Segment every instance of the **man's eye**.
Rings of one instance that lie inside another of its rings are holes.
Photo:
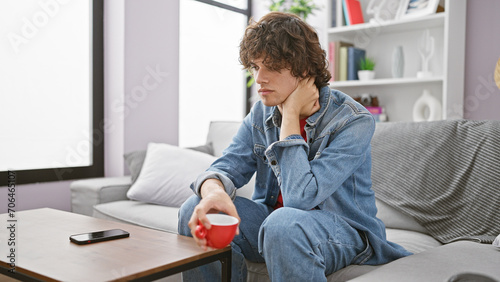
[[[250,67],[250,71],[252,74],[256,74],[254,73],[259,70],[259,67],[257,66],[252,66]]]

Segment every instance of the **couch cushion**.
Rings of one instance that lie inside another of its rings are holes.
[[[382,220],[387,228],[401,229],[419,232],[423,233],[428,234],[428,231],[414,219],[411,216],[407,215],[396,209],[377,199],[376,200],[376,204],[378,212],[377,213],[377,217]]]
[[[354,278],[360,276],[380,267],[381,266],[363,265],[350,265],[326,277],[328,282],[346,281]],[[248,274],[247,278],[247,282],[266,282],[270,281],[265,263],[257,263],[246,261]]]
[[[431,236],[427,234],[422,233],[413,231],[398,229],[386,228],[386,236],[387,240],[399,244],[407,250],[415,254],[432,248],[441,246],[442,244]]]
[[[448,281],[449,278],[457,274],[467,272],[484,274],[497,280],[500,280],[500,270],[499,263],[500,253],[498,248],[488,244],[482,244],[466,241],[457,242],[430,249],[426,251],[396,260],[357,278],[351,281],[357,282],[388,281],[386,282],[397,281],[414,282],[427,281]]]
[[[169,207],[128,200],[123,201],[119,201],[102,204],[94,206],[93,216],[99,218],[133,224],[149,228],[165,231],[172,233],[177,233],[178,208],[173,207]]]

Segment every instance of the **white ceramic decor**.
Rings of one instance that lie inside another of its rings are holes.
[[[431,57],[433,56],[435,47],[435,40],[431,35],[430,37],[430,33],[428,29],[426,29],[423,34],[419,43],[418,50],[422,60],[422,71],[417,72],[417,77],[420,78],[424,78],[431,77],[433,73],[429,71],[429,62]]]
[[[425,89],[422,94],[417,100],[414,105],[413,110],[413,120],[417,122],[426,121],[434,121],[442,119],[442,107],[441,103],[438,99],[431,95],[429,91]]]
[[[401,46],[396,46],[393,51],[392,62],[392,76],[395,78],[402,78],[404,75],[404,56],[403,47]]]

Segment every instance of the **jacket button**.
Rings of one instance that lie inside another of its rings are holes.
[[[276,160],[272,160],[271,162],[271,166],[272,164],[273,166],[277,164]]]

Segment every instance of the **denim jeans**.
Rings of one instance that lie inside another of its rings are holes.
[[[231,281],[246,281],[247,270],[245,260],[256,262],[266,262],[271,281],[326,281],[326,276],[352,263],[362,263],[355,258],[361,253],[365,254],[370,247],[364,235],[353,228],[337,215],[330,212],[318,210],[302,210],[286,207],[275,210],[268,206],[242,197],[236,197],[234,203],[241,219],[239,235],[235,237],[232,243],[232,272]],[[220,281],[221,267],[219,262],[215,262],[183,273],[183,281]],[[182,206],[179,212],[179,235],[191,236],[190,230],[187,224],[195,207],[200,201],[199,196],[191,196]]]

